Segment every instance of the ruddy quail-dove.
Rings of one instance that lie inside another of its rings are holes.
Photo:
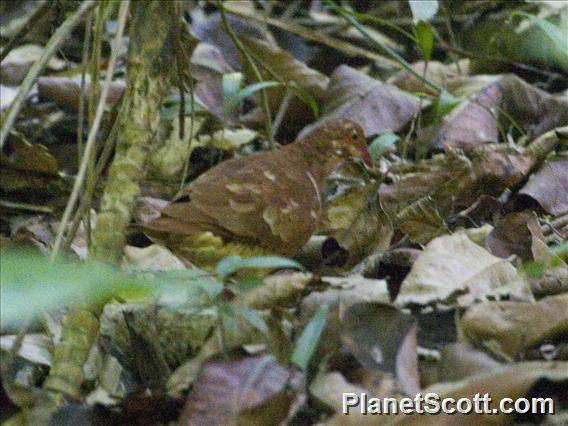
[[[199,265],[212,262],[230,254],[250,255],[269,254],[292,256],[302,248],[314,232],[319,221],[322,210],[322,186],[327,175],[342,161],[352,158],[359,158],[371,166],[371,161],[362,128],[352,121],[341,119],[331,121],[317,128],[304,137],[282,148],[225,161],[207,171],[187,186],[179,197],[162,211],[160,217],[144,225],[145,231],[152,236],[166,236],[165,243],[187,259]]]

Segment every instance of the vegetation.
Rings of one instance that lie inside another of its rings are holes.
[[[399,400],[419,393],[473,399],[476,393],[490,394],[493,409],[505,398],[552,398],[555,414],[522,412],[489,416],[492,424],[562,424],[567,417],[568,347],[568,10],[567,2],[482,0],[291,1],[32,0],[0,3],[1,150],[0,185],[1,421],[7,424],[344,424],[486,424],[488,414],[429,414],[364,416],[358,408],[344,416],[344,392]],[[311,141],[289,155],[293,141]],[[286,250],[298,242],[308,241],[299,251]],[[239,170],[258,170],[257,176],[239,174]],[[186,209],[180,220],[176,205]]]

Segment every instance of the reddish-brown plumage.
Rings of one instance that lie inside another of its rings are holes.
[[[183,195],[189,196],[189,201],[174,202],[164,209],[161,217],[145,225],[148,230],[177,235],[189,235],[210,231],[226,240],[235,240],[264,247],[275,253],[288,256],[295,254],[307,241],[315,230],[321,215],[321,191],[324,179],[338,163],[345,159],[357,157],[370,164],[370,159],[362,129],[357,124],[347,120],[334,120],[310,133],[305,137],[281,149],[264,152],[223,162],[209,170],[187,186]]]

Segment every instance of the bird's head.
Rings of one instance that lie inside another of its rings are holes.
[[[302,139],[302,143],[306,144],[315,149],[325,162],[329,164],[336,164],[342,160],[353,158],[358,158],[363,160],[367,166],[372,167],[372,161],[368,149],[363,129],[356,123],[352,121],[344,119],[337,119],[324,124],[311,132]]]

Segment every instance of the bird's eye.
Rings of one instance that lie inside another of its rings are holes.
[[[351,136],[353,140],[357,140],[358,138],[358,133],[356,129],[352,129],[352,134]]]

